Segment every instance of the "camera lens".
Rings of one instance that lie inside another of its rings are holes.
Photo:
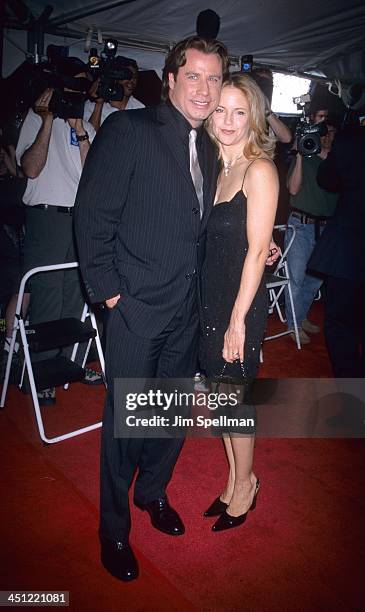
[[[302,145],[303,143],[303,148],[307,151],[311,151],[315,149],[316,147],[316,142],[311,137],[307,137],[309,138],[304,139]]]

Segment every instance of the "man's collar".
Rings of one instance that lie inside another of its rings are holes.
[[[173,117],[180,135],[185,140],[188,136],[191,130],[194,129],[197,131],[197,142],[199,146],[200,144],[204,130],[203,123],[198,127],[194,128],[192,126],[183,114],[174,106],[170,100],[166,101],[166,105],[169,109],[170,112]]]

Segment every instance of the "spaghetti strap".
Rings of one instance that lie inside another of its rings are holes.
[[[264,157],[258,157],[250,162],[246,168],[243,178],[241,186],[241,192],[243,189],[243,187],[246,175],[249,168],[254,162],[260,159],[268,159],[268,161],[273,161],[268,158]]]

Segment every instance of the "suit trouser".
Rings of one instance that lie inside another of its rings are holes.
[[[137,503],[145,504],[164,496],[165,492],[183,443],[183,439],[127,439],[114,437],[114,405],[113,382],[114,378],[192,378],[196,372],[198,329],[198,317],[195,282],[194,280],[184,303],[167,327],[158,337],[152,339],[140,337],[129,330],[123,318],[123,299],[107,314],[106,327],[106,373],[108,389],[103,421],[101,453],[100,514],[100,534],[112,540],[127,541],[131,524],[128,497],[128,493],[136,468],[140,469],[135,483],[134,498]]]
[[[74,243],[72,216],[66,213],[61,213],[51,209],[45,210],[28,207],[26,211],[26,231],[24,249],[24,272],[38,266],[49,265],[72,262],[77,260]],[[38,273],[30,279],[27,289],[31,293],[30,302],[30,325],[70,317],[82,318],[81,316],[85,301],[82,294],[80,278],[78,268],[64,271]],[[56,349],[36,353],[32,353],[32,361],[54,358],[61,351]],[[70,358],[73,346],[64,348],[61,352]],[[80,346],[78,355],[79,362],[83,353]]]
[[[325,305],[325,336],[335,378],[365,377],[365,323],[364,314],[365,282],[329,276],[326,282]]]

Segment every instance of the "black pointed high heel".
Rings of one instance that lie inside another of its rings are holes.
[[[218,496],[204,513],[203,516],[206,517],[218,516],[220,515],[227,509],[228,505],[227,503],[221,501],[219,496]]]
[[[212,527],[212,530],[216,532],[225,530],[237,527],[243,524],[246,520],[249,510],[255,510],[258,491],[259,491],[260,483],[258,478],[255,487],[254,497],[251,505],[249,509],[243,514],[236,517],[229,515],[226,510],[222,513]]]

